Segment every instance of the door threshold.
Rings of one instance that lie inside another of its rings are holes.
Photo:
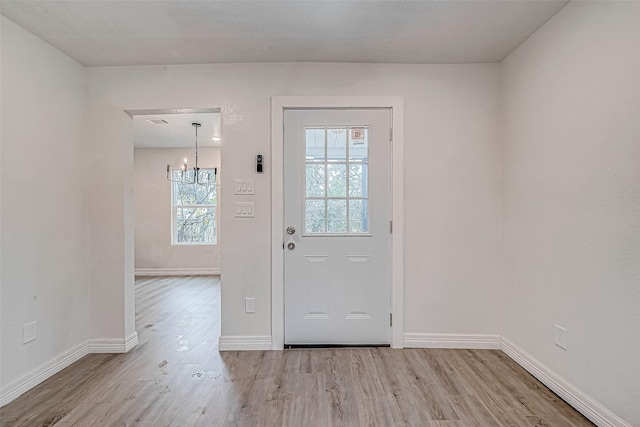
[[[285,344],[283,349],[316,349],[339,348],[389,348],[391,344]]]

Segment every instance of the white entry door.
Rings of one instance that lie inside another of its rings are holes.
[[[284,114],[284,160],[285,230],[284,234],[285,268],[285,345],[341,344],[390,344],[390,281],[391,119],[391,109],[346,110],[287,110]]]

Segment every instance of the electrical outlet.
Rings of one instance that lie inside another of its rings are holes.
[[[556,324],[555,327],[554,341],[556,345],[565,350],[567,350],[567,329],[564,328]]]
[[[245,312],[248,313],[255,313],[255,298],[246,298],[245,301]]]
[[[37,321],[34,321],[23,325],[23,344],[33,341],[37,338]]]

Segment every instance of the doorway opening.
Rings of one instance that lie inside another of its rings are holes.
[[[207,346],[216,346],[220,333],[220,251],[221,247],[219,213],[220,207],[221,159],[222,141],[220,111],[216,109],[182,109],[178,110],[140,110],[126,111],[132,117],[133,153],[133,173],[134,237],[133,248],[134,256],[136,329],[142,336],[158,325],[171,326],[170,322],[179,322],[173,328],[184,324],[196,327],[195,323],[206,322],[196,328],[206,331]],[[184,343],[185,351],[193,351],[202,342],[195,342],[203,338],[193,336],[194,342]],[[190,183],[197,162],[199,175],[208,177],[197,184]],[[206,304],[189,300],[189,295],[194,294],[194,289],[201,293]],[[149,301],[167,301],[166,314],[158,313],[157,304]],[[181,301],[185,302],[185,306],[168,307]]]

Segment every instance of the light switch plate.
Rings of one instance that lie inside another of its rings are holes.
[[[235,195],[255,195],[255,181],[252,179],[239,179],[235,181]]]
[[[255,218],[254,209],[254,202],[235,202],[234,205],[235,218]]]

